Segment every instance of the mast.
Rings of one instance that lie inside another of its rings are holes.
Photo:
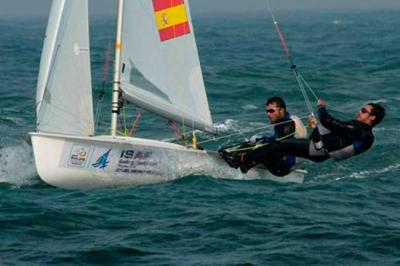
[[[122,36],[123,14],[124,0],[118,0],[118,7],[117,30],[115,48],[115,59],[113,79],[112,107],[111,128],[111,135],[115,137],[117,130],[117,123],[119,111],[119,107],[120,85],[120,78],[121,74],[120,72],[121,58],[122,40]]]

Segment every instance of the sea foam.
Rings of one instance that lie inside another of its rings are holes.
[[[0,148],[0,183],[7,183],[18,186],[35,184],[37,181],[37,173],[35,167],[32,148],[27,143],[23,142],[23,143],[19,145]]]

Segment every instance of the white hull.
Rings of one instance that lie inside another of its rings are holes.
[[[217,153],[203,150],[196,150],[172,143],[138,138],[104,136],[86,137],[41,133],[31,133],[32,143],[37,170],[41,178],[47,183],[54,186],[65,188],[76,188],[80,189],[151,184],[164,182],[190,175],[206,175],[220,178],[237,179],[263,179],[286,182],[302,183],[306,171],[298,170],[284,177],[276,177],[263,168],[252,169],[245,175],[241,174],[239,170],[232,169],[219,157]]]

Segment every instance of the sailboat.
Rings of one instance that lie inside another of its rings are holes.
[[[297,170],[285,177],[275,177],[263,168],[257,168],[244,175],[238,170],[228,167],[216,152],[159,140],[123,136],[117,135],[117,122],[121,99],[176,123],[183,123],[195,129],[211,133],[215,131],[210,112],[187,0],[119,0],[116,37],[112,104],[111,135],[96,135],[94,123],[90,58],[88,0],[53,0],[48,22],[41,58],[36,97],[36,131],[30,133],[36,166],[39,176],[48,184],[63,188],[74,189],[140,185],[163,182],[187,175],[210,175],[222,178],[253,179],[269,179],[284,182],[302,183],[305,171]]]

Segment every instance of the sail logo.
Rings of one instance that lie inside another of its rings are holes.
[[[117,167],[115,171],[118,173],[123,173],[128,174],[132,173],[139,174],[139,173],[144,174],[148,174],[161,175],[158,170],[158,163],[153,156],[153,151],[138,151],[128,149],[126,150],[122,150],[120,156]]]
[[[69,166],[78,167],[84,167],[87,160],[90,148],[91,147],[76,145],[75,144],[72,148],[69,158],[68,164]]]
[[[156,24],[159,32],[160,39],[162,42],[176,38],[190,33],[190,27],[185,4],[185,0],[153,0],[153,4],[155,15]]]
[[[95,163],[92,164],[93,167],[101,169],[105,169],[108,165],[110,161],[108,159],[109,155],[111,151],[111,149],[109,149],[109,150],[98,158]]]

